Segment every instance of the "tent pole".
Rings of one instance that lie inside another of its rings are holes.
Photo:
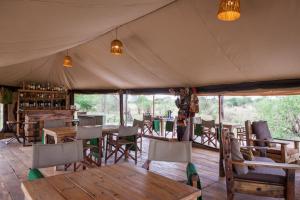
[[[223,153],[223,146],[221,138],[222,131],[223,127],[222,123],[223,123],[224,114],[223,99],[224,99],[222,95],[220,95],[218,96],[219,108],[219,127],[218,131],[219,145],[220,143],[219,150],[219,176],[221,177],[225,177],[225,172],[223,162],[224,158]]]
[[[123,99],[123,91],[119,91],[119,99],[120,103],[119,101],[120,111],[120,125],[124,125],[124,114]]]
[[[154,118],[155,110],[155,95],[153,95],[153,102],[152,100],[153,106],[152,115]]]
[[[125,98],[125,125],[127,125],[128,121],[128,95],[126,91]]]

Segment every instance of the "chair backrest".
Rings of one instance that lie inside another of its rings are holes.
[[[203,127],[211,129],[211,128],[215,128],[215,121],[213,120],[205,121],[207,120],[202,120],[201,124],[202,124]]]
[[[203,128],[202,124],[196,124],[198,123],[194,124],[194,134],[198,136],[201,136],[204,132],[203,133]]]
[[[102,136],[102,126],[80,126],[76,127],[76,139],[81,140],[92,139],[101,138]]]
[[[185,141],[177,142],[173,142],[158,140],[151,139],[149,144],[148,159],[149,160],[156,161],[177,162],[182,162],[186,163],[191,162],[192,146],[191,142]]]
[[[90,126],[97,125],[96,122],[96,118],[91,116],[80,115],[82,116],[78,116],[79,121],[79,125],[82,126]]]
[[[247,141],[247,145],[253,145],[264,146],[268,146],[267,142],[254,142],[250,141],[253,137],[254,135],[256,139],[263,140],[272,140],[272,137],[266,121],[256,121],[251,123],[251,121],[247,120],[245,123],[246,135]]]
[[[54,128],[65,127],[66,125],[65,119],[56,119],[52,120],[45,120],[44,123],[44,128]]]
[[[148,113],[144,113],[143,116],[143,120],[146,121],[152,121],[152,115]]]
[[[143,129],[144,127],[144,122],[140,120],[134,119],[133,123],[133,127],[137,127]]]
[[[138,127],[131,127],[121,126],[120,125],[119,130],[118,136],[121,137],[130,136],[137,135],[138,131]]]
[[[174,121],[166,121],[165,127],[165,131],[169,132],[173,132],[174,130]]]
[[[193,117],[192,122],[192,123],[197,124],[201,124],[202,120],[201,117]]]
[[[50,167],[54,166],[67,164],[76,162],[84,160],[83,159],[83,145],[82,140],[76,140],[78,141],[64,143],[54,144],[34,144],[33,147],[33,155],[32,168],[41,168]]]

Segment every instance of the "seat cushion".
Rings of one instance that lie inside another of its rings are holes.
[[[286,174],[284,170],[275,168],[267,167],[256,166],[255,169],[250,169],[248,173],[247,174],[243,174],[237,175],[239,174],[234,174],[234,177],[237,178],[250,180],[254,181],[258,181],[271,183],[280,184],[285,184],[286,178]],[[256,161],[269,162],[275,163],[274,162],[272,159],[264,157],[254,157],[255,162]]]
[[[257,121],[252,123],[252,130],[254,134],[255,134],[257,139],[262,140],[271,140],[272,138],[271,134],[270,132],[266,121]],[[264,142],[257,142],[257,145],[260,146],[267,146],[269,145]]]

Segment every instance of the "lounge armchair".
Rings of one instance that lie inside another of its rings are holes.
[[[262,121],[252,122],[252,124],[249,120],[245,122],[246,136],[248,146],[265,147],[267,148],[264,150],[259,150],[261,156],[265,156],[268,157],[277,162],[286,163],[292,163],[298,161],[300,153],[299,152],[299,141],[293,141],[295,147],[291,148],[288,145],[292,142],[280,140],[274,140],[272,137],[270,132],[266,121]]]
[[[222,137],[224,158],[226,179],[227,197],[228,200],[234,199],[234,193],[243,193],[253,195],[277,198],[284,198],[288,200],[295,200],[295,170],[300,169],[300,165],[281,163],[275,163],[272,159],[264,157],[255,157],[250,161],[244,160],[240,148],[239,140],[230,136],[229,130],[223,130]]]

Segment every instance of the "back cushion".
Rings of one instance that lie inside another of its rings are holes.
[[[260,140],[271,140],[272,138],[271,134],[270,132],[266,121],[257,121],[252,123],[252,130],[255,135],[256,133],[256,138]],[[265,142],[257,142],[257,145],[260,146],[267,146],[267,143]]]
[[[240,146],[239,141],[235,138],[231,138],[231,154],[232,160],[240,161],[244,161],[243,155],[242,154],[240,150]],[[234,170],[235,171],[237,175],[246,174],[248,173],[248,167],[244,165],[238,165],[234,164],[233,166]]]

